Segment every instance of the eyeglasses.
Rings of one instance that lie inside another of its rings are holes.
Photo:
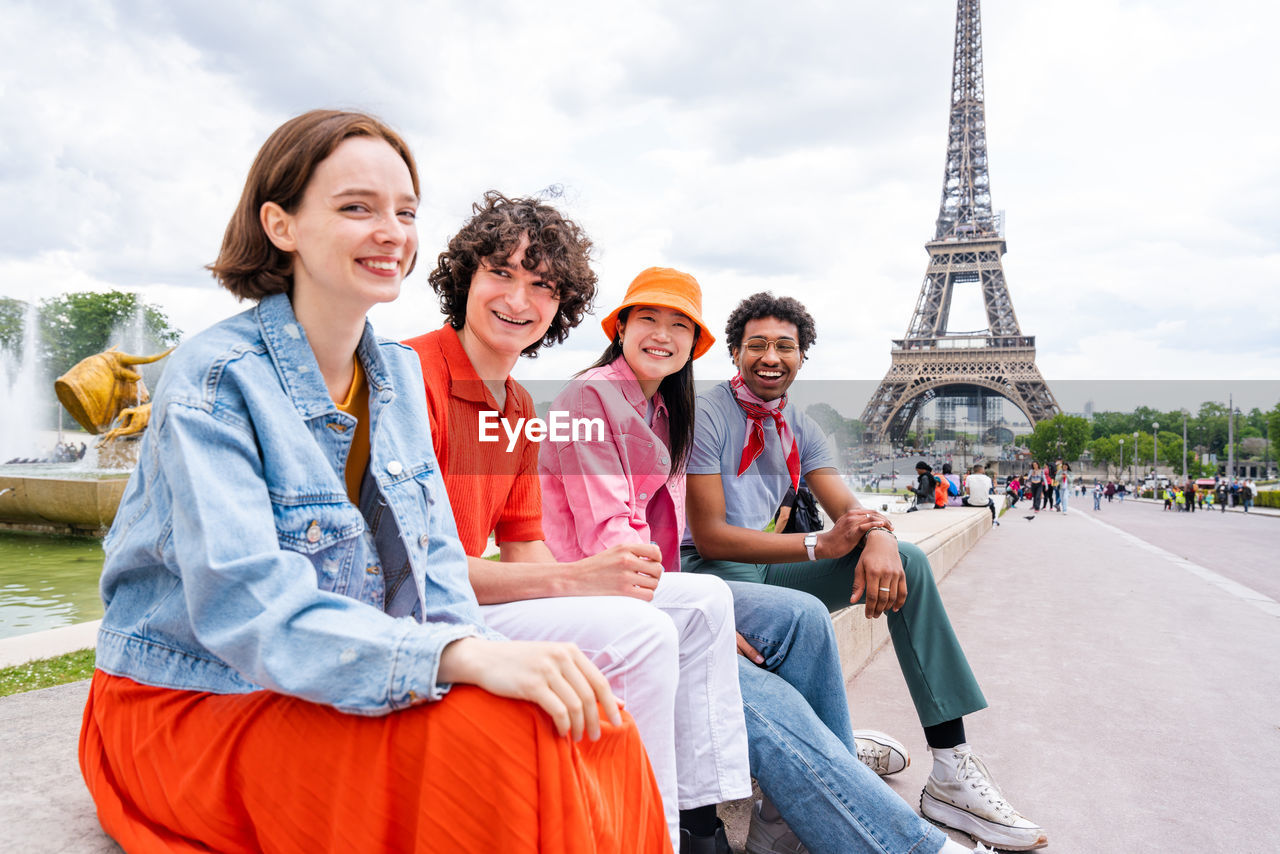
[[[753,337],[747,340],[744,344],[745,349],[752,355],[764,355],[772,345],[780,356],[789,356],[795,354],[799,349],[797,343],[790,339],[769,339]]]

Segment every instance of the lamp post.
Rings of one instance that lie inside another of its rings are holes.
[[[1153,436],[1153,480],[1158,481],[1158,432],[1159,426],[1158,422],[1152,422]]]
[[[1182,442],[1183,446],[1182,451],[1182,479],[1185,483],[1188,477],[1187,468],[1187,412],[1184,408],[1182,411],[1183,421]]]
[[[1125,439],[1120,437],[1119,442],[1120,453],[1119,451],[1119,475],[1122,480],[1123,477],[1123,465],[1124,455],[1123,448]]]
[[[1136,478],[1136,471],[1138,448],[1139,431],[1135,431],[1133,434],[1133,478],[1135,482],[1135,489],[1138,485]]]
[[[1234,448],[1234,410],[1233,397],[1229,394],[1229,401],[1228,424],[1229,431],[1228,440],[1228,468],[1227,473],[1228,483],[1233,482],[1235,475]]]

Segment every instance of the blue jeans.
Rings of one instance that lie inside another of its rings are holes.
[[[747,729],[751,773],[798,837],[813,854],[856,852],[934,854],[946,840],[940,831],[916,815],[913,809],[857,758],[834,631],[826,606],[814,596],[797,590],[747,582],[730,581],[738,630],[766,659],[761,667],[739,656],[738,665]]]
[[[933,726],[980,710],[988,706],[949,620],[926,554],[913,543],[900,542],[898,546],[909,592],[902,610],[885,614],[895,654],[922,726]],[[861,546],[845,557],[776,564],[749,564],[704,559],[691,549],[682,554],[683,571],[710,572],[727,581],[763,583],[774,597],[780,587],[815,595],[831,612],[849,606],[855,568],[861,554]],[[834,659],[833,671],[839,679],[839,661]],[[741,632],[742,610],[736,609]]]

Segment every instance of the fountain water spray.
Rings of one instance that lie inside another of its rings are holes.
[[[41,446],[41,432],[37,422],[39,413],[43,411],[42,401],[47,400],[49,394],[41,394],[41,368],[39,356],[39,323],[38,307],[31,301],[27,306],[23,322],[23,338],[20,352],[15,354],[0,349],[0,389],[4,392],[0,397],[0,464],[14,458],[40,457],[48,449]]]

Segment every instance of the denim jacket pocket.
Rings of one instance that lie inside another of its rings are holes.
[[[349,595],[350,580],[358,543],[364,531],[364,522],[358,511],[346,501],[345,496],[315,495],[288,498],[273,491],[270,497],[278,540],[281,547],[307,556],[315,568],[318,589]]]

